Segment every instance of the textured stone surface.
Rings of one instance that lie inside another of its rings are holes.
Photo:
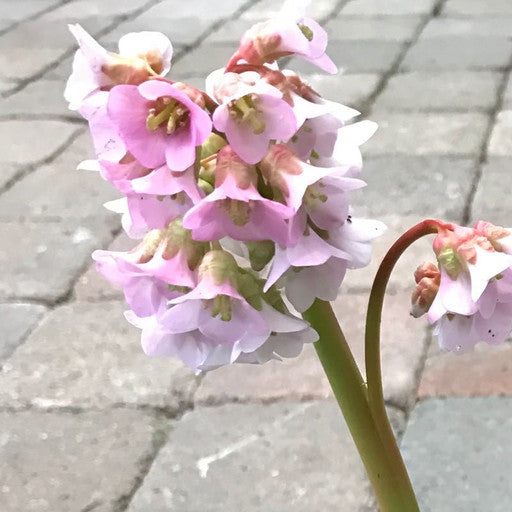
[[[30,84],[25,88],[0,102],[0,116],[18,117],[22,119],[33,116],[65,116],[79,118],[78,114],[71,111],[67,108],[67,103],[63,97],[65,83],[58,85],[53,81],[45,80],[40,80]]]
[[[328,52],[329,57],[335,62],[338,67],[348,74],[357,73],[380,72],[386,71],[392,66],[402,49],[402,43],[391,41],[383,41],[376,39],[374,40],[357,40],[333,41],[329,43]],[[292,58],[287,66],[300,74],[310,74],[318,72],[318,68],[306,61],[296,58]]]
[[[450,220],[460,220],[477,166],[476,160],[466,158],[431,156],[387,156],[365,158],[361,178],[367,182],[367,187],[354,192],[352,201],[355,216],[379,218],[391,214],[409,216],[413,215],[429,217],[434,216]]]
[[[39,168],[14,185],[11,189],[0,197],[0,219],[5,220],[34,219],[57,220],[65,218],[68,223],[70,219],[81,220],[89,218],[96,218],[114,227],[120,225],[120,216],[105,209],[102,205],[106,202],[121,197],[121,193],[116,190],[111,184],[102,179],[98,172],[82,171],[76,170],[78,163],[94,156],[89,133],[84,133],[79,137],[54,160],[50,163]],[[41,194],[40,190],[51,190],[51,194]]]
[[[382,108],[395,111],[400,110],[490,110],[496,105],[498,88],[502,80],[502,74],[490,72],[448,71],[444,72],[413,72],[399,74],[391,77],[385,89],[378,99],[375,108]]]
[[[137,492],[128,508],[128,512],[162,512],[172,510],[195,512],[239,511],[242,503],[244,512],[292,510],[300,511],[321,510],[328,512],[353,512],[371,504],[372,500],[362,466],[336,404],[331,400],[309,403],[281,403],[270,405],[228,405],[216,408],[199,408],[183,417],[171,431],[168,442],[159,453],[141,487]]]
[[[512,395],[512,343],[508,342],[498,346],[491,346],[481,343],[476,346],[474,351],[463,354],[457,354],[441,352],[434,340],[426,362],[418,392],[420,398],[440,396],[475,396]]]
[[[512,418],[510,414],[512,399],[508,397],[466,398],[433,399],[420,403],[412,413],[402,445],[402,451],[423,512],[478,512],[486,510],[507,511],[510,507],[510,478],[508,469],[512,461],[512,447],[509,434],[512,428]]]
[[[42,11],[54,6],[58,5],[59,2],[55,0],[38,0],[35,2],[32,0],[19,0],[13,3],[8,0],[2,0],[0,6],[3,7],[0,13],[0,19],[12,22],[16,22],[28,17],[31,17],[36,15]]]
[[[366,73],[364,74],[349,74],[329,75],[323,74],[305,75],[303,78],[317,91],[327,99],[339,102],[346,105],[358,108],[364,105],[366,100],[376,89],[381,78],[380,74],[374,74]]]
[[[449,0],[443,10],[443,14],[448,15],[475,16],[512,16],[512,4],[507,0],[486,0],[485,2],[481,2],[478,0]]]
[[[503,103],[504,101],[503,108],[508,109],[512,109],[512,79],[509,78],[504,94]]]
[[[331,389],[313,346],[308,344],[299,357],[270,362],[262,366],[254,365],[234,365],[221,368],[204,376],[195,397],[196,403],[215,404],[231,401],[239,402],[256,401],[268,402],[283,399],[300,400],[316,398],[326,398],[332,395]]]
[[[8,357],[24,339],[30,331],[40,319],[47,309],[44,306],[32,304],[12,303],[0,304],[0,323],[1,327],[0,336],[0,359]]]
[[[27,164],[38,162],[43,160],[49,157],[63,147],[73,134],[77,132],[76,125],[60,121],[18,120],[10,120],[8,121],[0,121],[0,140],[2,140],[2,150],[1,161],[6,163]],[[40,135],[44,133],[44,137]]]
[[[370,117],[379,124],[379,130],[363,147],[363,154],[370,155],[389,155],[396,154],[419,155],[463,155],[474,156],[479,154],[483,143],[488,121],[486,115],[474,113],[403,113],[379,112]]]
[[[406,0],[352,0],[347,3],[342,12],[345,15],[368,15],[372,16],[389,15],[413,15],[430,13],[435,3],[435,0],[416,0],[413,2]]]
[[[507,226],[512,225],[512,220],[509,205],[509,193],[508,188],[505,184],[509,183],[510,177],[510,157],[493,157],[482,167],[482,174],[472,207],[471,217],[473,221],[485,219],[498,225]]]
[[[512,49],[512,42],[508,38],[482,37],[440,37],[425,39],[421,38],[408,52],[401,65],[401,70],[444,70],[477,69],[498,69],[507,67]]]
[[[186,54],[186,57],[181,59],[173,65],[172,72],[173,79],[185,79],[190,76],[207,75],[216,69],[224,67],[231,56],[236,50],[236,46],[231,43],[212,43],[207,51],[202,46]]]
[[[499,113],[490,138],[489,147],[489,155],[494,156],[512,156],[512,110],[507,110]]]
[[[34,404],[40,407],[93,406],[102,406],[118,404],[135,404],[162,407],[175,411],[190,399],[190,394],[195,386],[195,375],[174,358],[148,358],[142,351],[139,340],[139,331],[130,325],[123,316],[125,305],[118,302],[104,302],[99,304],[75,303],[60,307],[50,313],[4,366],[0,379],[0,402],[3,406],[20,407]]]
[[[447,18],[439,17],[430,20],[422,32],[421,35],[422,40],[433,37],[459,36],[476,37],[508,37],[510,34],[510,20],[505,17],[483,17],[479,16],[470,18]]]
[[[107,243],[111,237],[112,226],[107,225],[102,221],[93,220],[78,220],[72,223],[0,223],[0,236],[4,242],[0,248],[0,265],[2,269],[0,276],[0,298],[20,298],[54,300],[61,298],[67,294],[75,278],[89,261],[91,252],[97,247]]]
[[[30,411],[12,413],[0,412],[0,428],[2,432],[0,447],[0,470],[2,505],[2,512],[36,511],[41,512],[72,512],[90,510],[101,512],[111,512],[117,500],[129,492],[135,484],[146,458],[152,454],[155,435],[155,420],[145,413],[127,410],[114,410],[73,414]]]
[[[22,166],[15,164],[2,164],[2,171],[0,174],[0,189],[4,187],[10,183],[18,177],[22,171]]]
[[[344,40],[363,40],[367,39],[372,40],[393,41],[404,42],[412,39],[422,20],[419,16],[415,18],[411,16],[362,17],[358,18],[342,16],[330,20],[325,27],[329,35],[329,41]]]
[[[85,273],[78,279],[74,289],[74,296],[79,301],[92,301],[118,299],[122,300],[124,297],[122,289],[114,285],[105,279],[95,268],[91,261],[91,265]],[[139,241],[131,239],[122,231],[113,241],[109,246],[107,250],[116,251],[127,251],[133,249]]]

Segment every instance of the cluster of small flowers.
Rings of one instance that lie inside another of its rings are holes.
[[[437,257],[438,266],[431,263],[425,263],[418,268],[415,274],[417,286],[413,296],[412,314],[417,317],[428,311],[428,321],[435,325],[434,331],[437,335],[441,348],[456,352],[464,352],[473,348],[477,342],[483,341],[489,344],[500,344],[512,333],[512,231],[480,220],[471,228],[456,226],[449,226],[440,229],[434,241],[434,251]]]
[[[326,54],[327,34],[316,22],[292,10],[296,2],[287,2],[277,18],[255,25],[243,35],[239,48],[225,67],[208,75],[204,92],[187,84],[163,78],[170,69],[172,45],[165,35],[153,32],[130,33],[119,40],[119,55],[106,51],[78,25],[69,27],[79,44],[65,93],[66,100],[88,121],[98,159],[84,162],[78,168],[97,170],[126,197],[109,206],[122,214],[122,225],[130,237],[143,240],[130,253],[97,251],[93,254],[98,270],[111,282],[121,285],[130,308],[126,318],[141,329],[144,352],[151,355],[178,355],[193,369],[206,370],[234,362],[260,363],[272,359],[297,355],[305,342],[316,341],[317,335],[305,321],[291,312],[290,302],[299,313],[306,310],[316,298],[334,300],[347,268],[365,267],[370,260],[370,241],[385,230],[381,222],[352,218],[347,193],[365,185],[357,176],[362,168],[359,146],[375,132],[376,125],[368,121],[346,124],[359,112],[322,98],[295,73],[279,69],[276,60],[290,55],[303,58],[332,74],[337,68]]]

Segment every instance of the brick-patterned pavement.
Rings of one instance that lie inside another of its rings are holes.
[[[229,367],[197,378],[175,360],[145,358],[139,347],[138,332],[124,321],[122,297],[91,270],[90,251],[101,247],[128,248],[117,217],[99,206],[117,195],[111,187],[90,173],[74,171],[76,163],[93,155],[84,122],[67,109],[62,95],[75,47],[65,24],[78,22],[112,49],[123,32],[160,29],[170,37],[176,50],[171,77],[200,85],[205,74],[224,63],[244,29],[278,10],[280,2],[267,0],[123,0],[0,0],[0,162],[0,323],[0,511],[5,512],[197,512],[374,511],[375,507],[365,475],[311,347],[295,360],[258,367]],[[386,221],[390,230],[375,245],[374,264],[347,277],[335,307],[358,359],[362,361],[362,318],[371,280],[379,258],[399,233],[426,215],[465,223],[483,217],[498,224],[511,225],[510,186],[512,147],[512,2],[507,0],[315,0],[310,14],[323,22],[330,35],[329,54],[345,73],[326,77],[302,62],[292,62],[322,94],[359,109],[381,127],[364,148],[366,189],[356,197],[356,212]],[[512,354],[509,342],[498,348],[483,347],[462,357],[439,353],[424,321],[407,317],[412,271],[428,252],[428,241],[407,252],[393,277],[385,311],[383,358],[386,399],[408,463],[424,512],[512,511],[511,401],[512,389]]]

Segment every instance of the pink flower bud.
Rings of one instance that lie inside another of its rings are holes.
[[[418,318],[427,312],[432,304],[439,289],[441,276],[438,267],[431,263],[424,263],[418,267],[414,275],[417,285],[413,293],[411,303],[412,301],[411,314],[413,317]]]

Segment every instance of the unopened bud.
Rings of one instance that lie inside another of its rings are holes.
[[[414,276],[417,284],[412,296],[411,303],[411,315],[416,318],[419,318],[429,310],[438,292],[440,284],[440,272],[436,265],[432,263],[424,263],[416,269]]]

